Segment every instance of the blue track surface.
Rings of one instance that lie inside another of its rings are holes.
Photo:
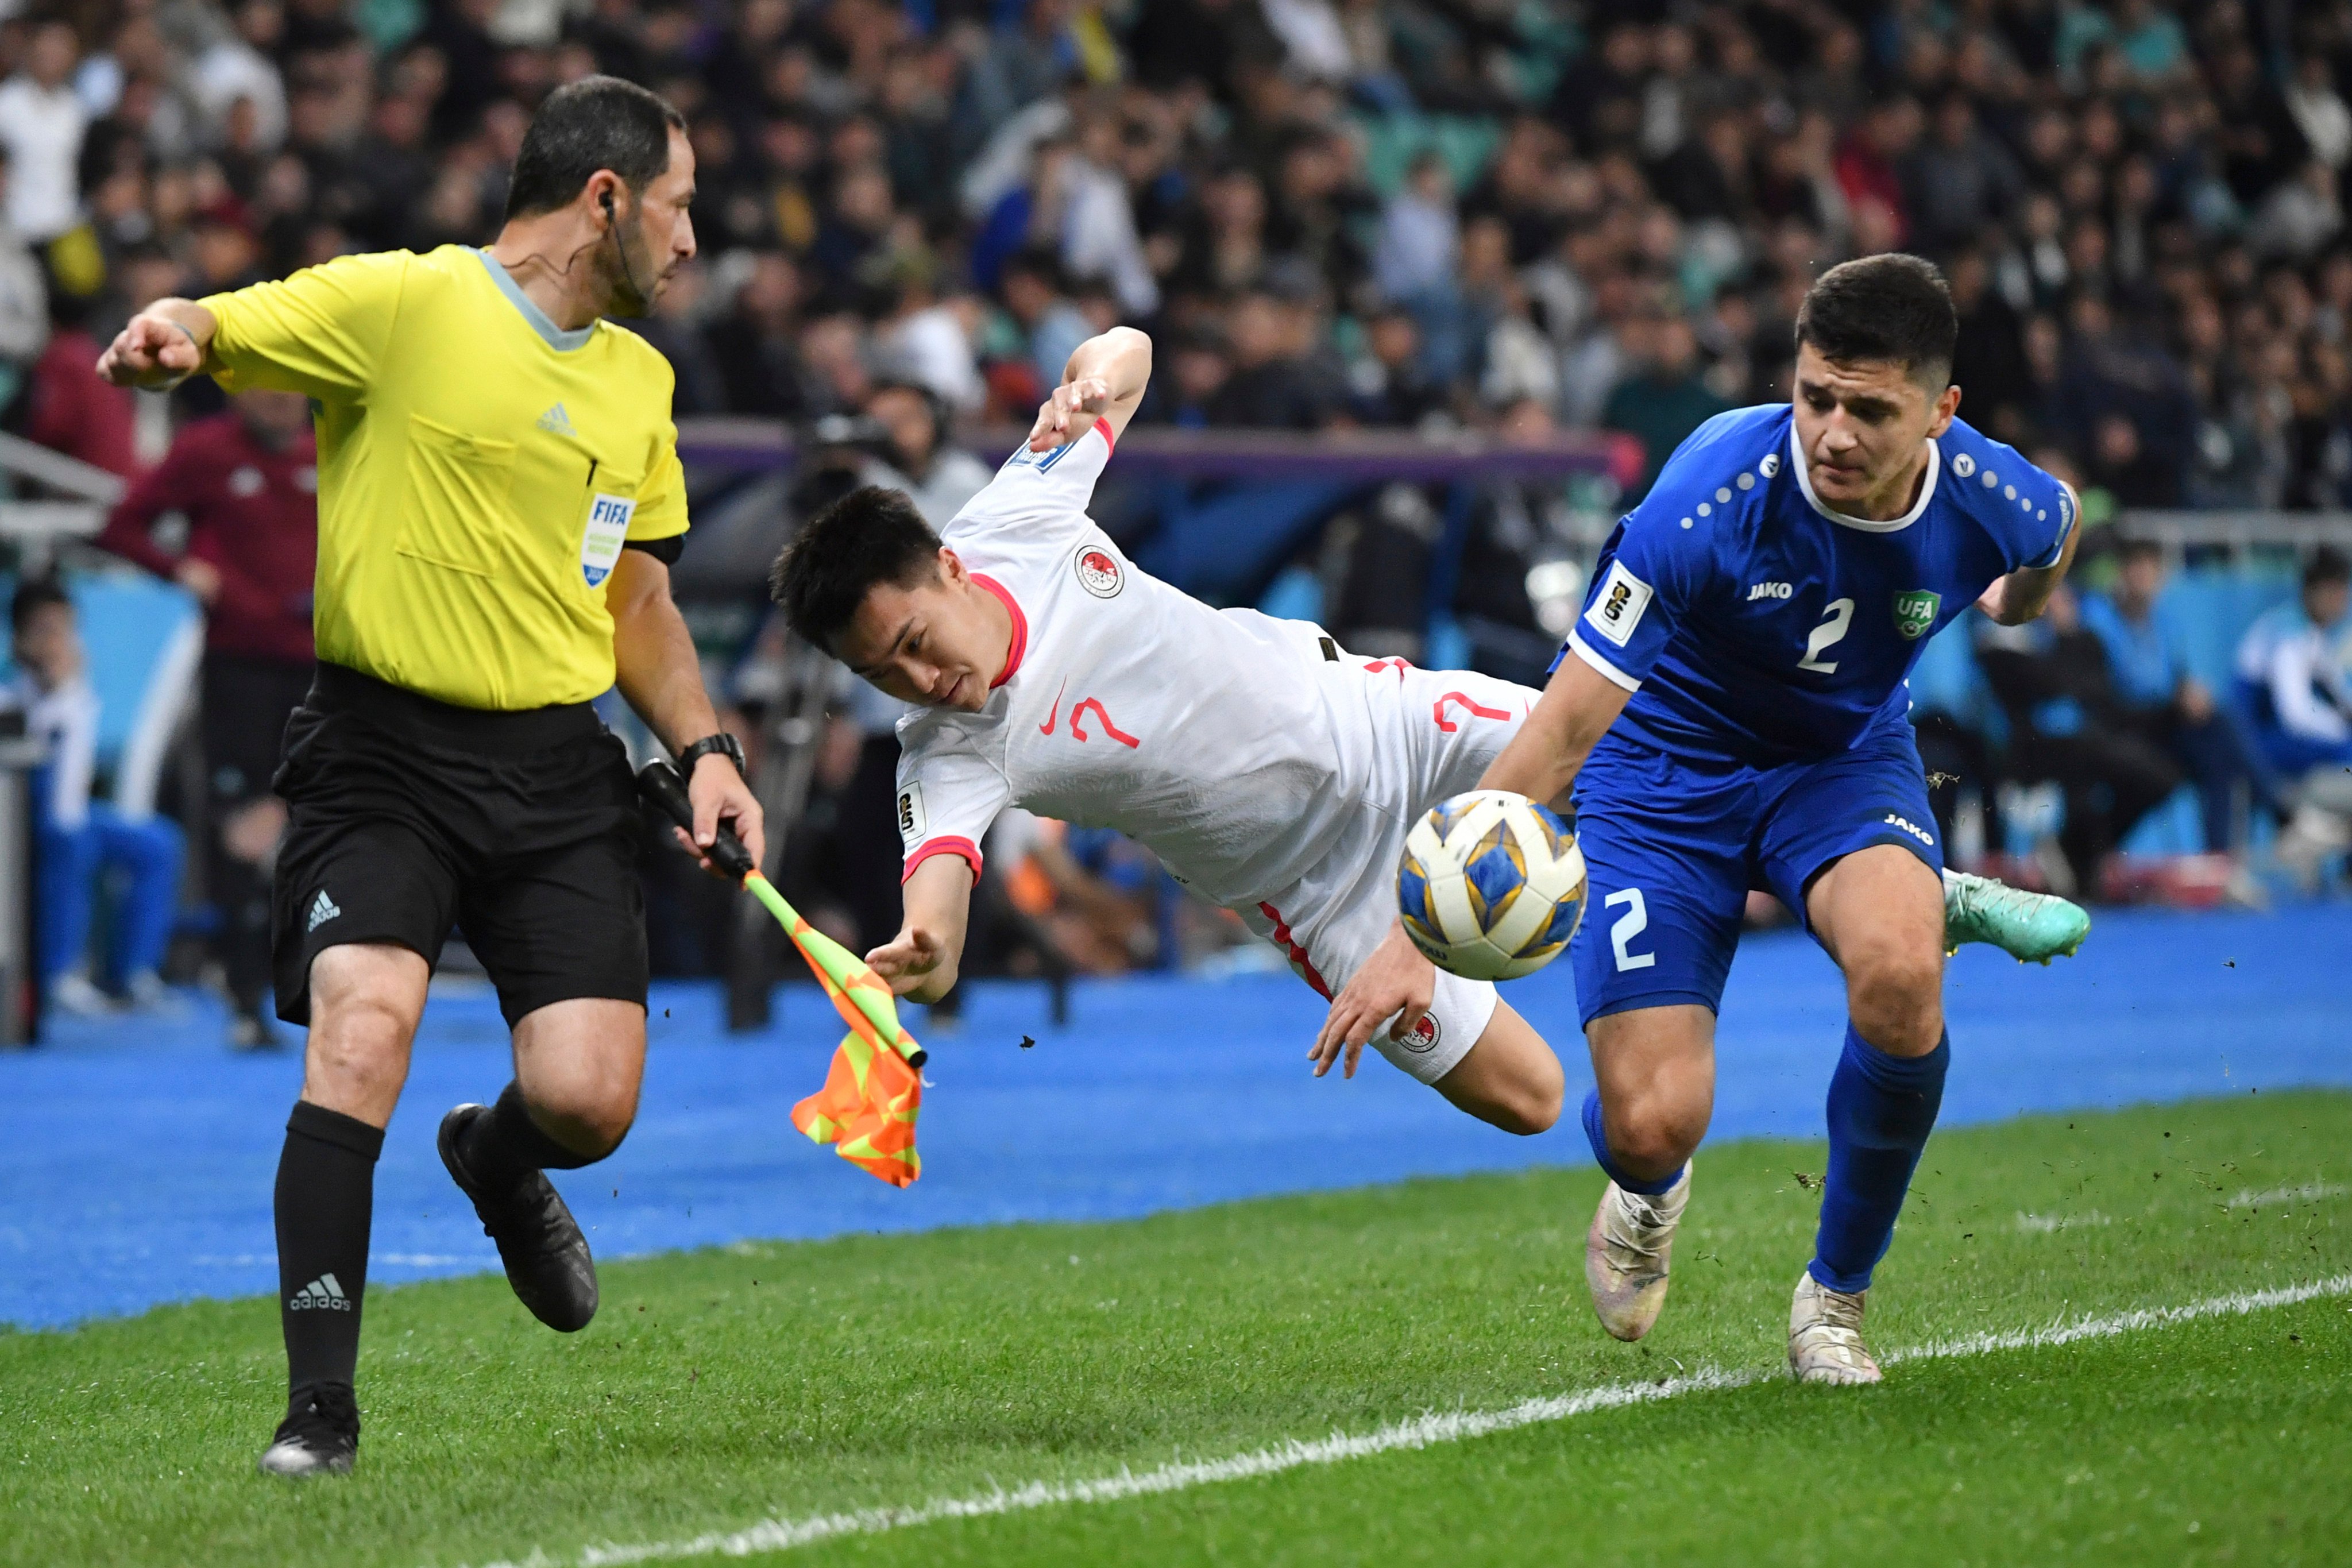
[[[1261,1194],[1588,1158],[1572,1114],[1546,1137],[1517,1140],[1478,1125],[1374,1058],[1354,1082],[1310,1080],[1303,1059],[1321,1004],[1286,973],[1218,983],[1149,980],[1077,987],[1070,1028],[1050,1029],[1038,986],[979,984],[960,1033],[936,1037],[920,1135],[926,1175],[897,1193],[797,1137],[786,1119],[791,1102],[817,1087],[839,1027],[814,989],[784,991],[774,1031],[737,1039],[721,1033],[715,988],[668,984],[654,999],[652,1053],[640,1122],[618,1155],[561,1184],[603,1257],[739,1240],[1023,1220],[1123,1216]],[[267,1293],[275,1287],[269,1190],[299,1062],[229,1057],[209,1012],[180,1025],[68,1023],[43,1049],[0,1057],[0,1321],[52,1326],[188,1297]],[[2041,971],[1974,948],[1955,960],[1948,991],[1955,1052],[1945,1122],[2305,1084],[2352,1084],[2352,907],[2333,904],[2265,915],[2105,914],[2080,958]],[[506,1036],[488,994],[435,998],[378,1173],[372,1278],[380,1282],[496,1268],[495,1254],[437,1163],[432,1134],[450,1103],[491,1098],[506,1079]],[[1783,932],[1744,944],[1726,999],[1714,1136],[1820,1133],[1822,1098],[1841,1039],[1843,1007],[1835,971],[1810,942]],[[1574,1046],[1571,995],[1566,964],[1508,988],[1515,1005]],[[1574,1096],[1589,1082],[1580,1048],[1565,1051]]]

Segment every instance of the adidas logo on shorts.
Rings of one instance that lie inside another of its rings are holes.
[[[324,889],[320,889],[309,910],[307,931],[315,931],[320,925],[340,916],[342,912],[331,900]]]
[[[314,1310],[350,1311],[353,1310],[353,1304],[341,1289],[333,1273],[327,1271],[289,1299],[289,1308],[295,1310]]]

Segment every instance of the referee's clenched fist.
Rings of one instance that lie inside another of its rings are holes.
[[[289,1121],[275,1196],[290,1403],[261,1468],[286,1476],[351,1468],[360,1429],[352,1386],[364,1290],[373,1166],[402,1086],[430,973],[453,923],[490,973],[513,1036],[514,1077],[490,1106],[459,1105],[440,1123],[439,1153],[496,1242],[518,1298],[551,1328],[578,1331],[597,1309],[596,1276],[583,1237],[543,1171],[593,1163],[618,1145],[635,1116],[645,1054],[646,943],[635,865],[637,817],[628,757],[588,704],[614,684],[680,759],[704,847],[724,819],[762,857],[761,820],[733,737],[721,733],[667,580],[688,523],[665,359],[606,316],[643,314],[693,251],[694,159],[680,114],[649,91],[593,77],[550,95],[525,136],[496,244],[350,257],[201,302],[166,299],[137,315],[102,355],[99,373],[121,385],[167,386],[202,370],[230,389],[276,386],[313,399],[319,436],[318,680],[289,724],[275,786],[292,812],[274,889],[274,977],[279,1016],[309,1027],[303,1089]]]

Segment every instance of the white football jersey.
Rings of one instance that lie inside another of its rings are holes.
[[[1018,450],[942,532],[982,587],[1002,598],[1013,618],[1010,658],[980,713],[919,708],[902,721],[898,814],[908,871],[935,854],[960,854],[979,871],[983,834],[1008,805],[1066,822],[1119,829],[1153,850],[1172,873],[1214,903],[1247,909],[1296,882],[1330,851],[1375,792],[1377,737],[1367,718],[1361,660],[1346,661],[1317,626],[1242,609],[1217,611],[1137,569],[1086,513],[1114,443],[1104,421],[1076,441],[1043,455]]]

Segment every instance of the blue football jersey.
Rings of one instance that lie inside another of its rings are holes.
[[[1788,404],[1734,410],[1707,421],[1677,448],[1647,497],[1615,529],[1598,561],[1583,609],[1563,648],[1633,694],[1613,731],[1677,754],[1762,767],[1829,756],[1850,747],[1876,726],[1907,721],[1906,677],[1927,640],[2011,570],[2055,563],[2077,516],[2074,498],[2061,482],[1957,418],[1931,447],[1918,500],[1906,515],[1885,522],[1842,516],[1812,496]]]

